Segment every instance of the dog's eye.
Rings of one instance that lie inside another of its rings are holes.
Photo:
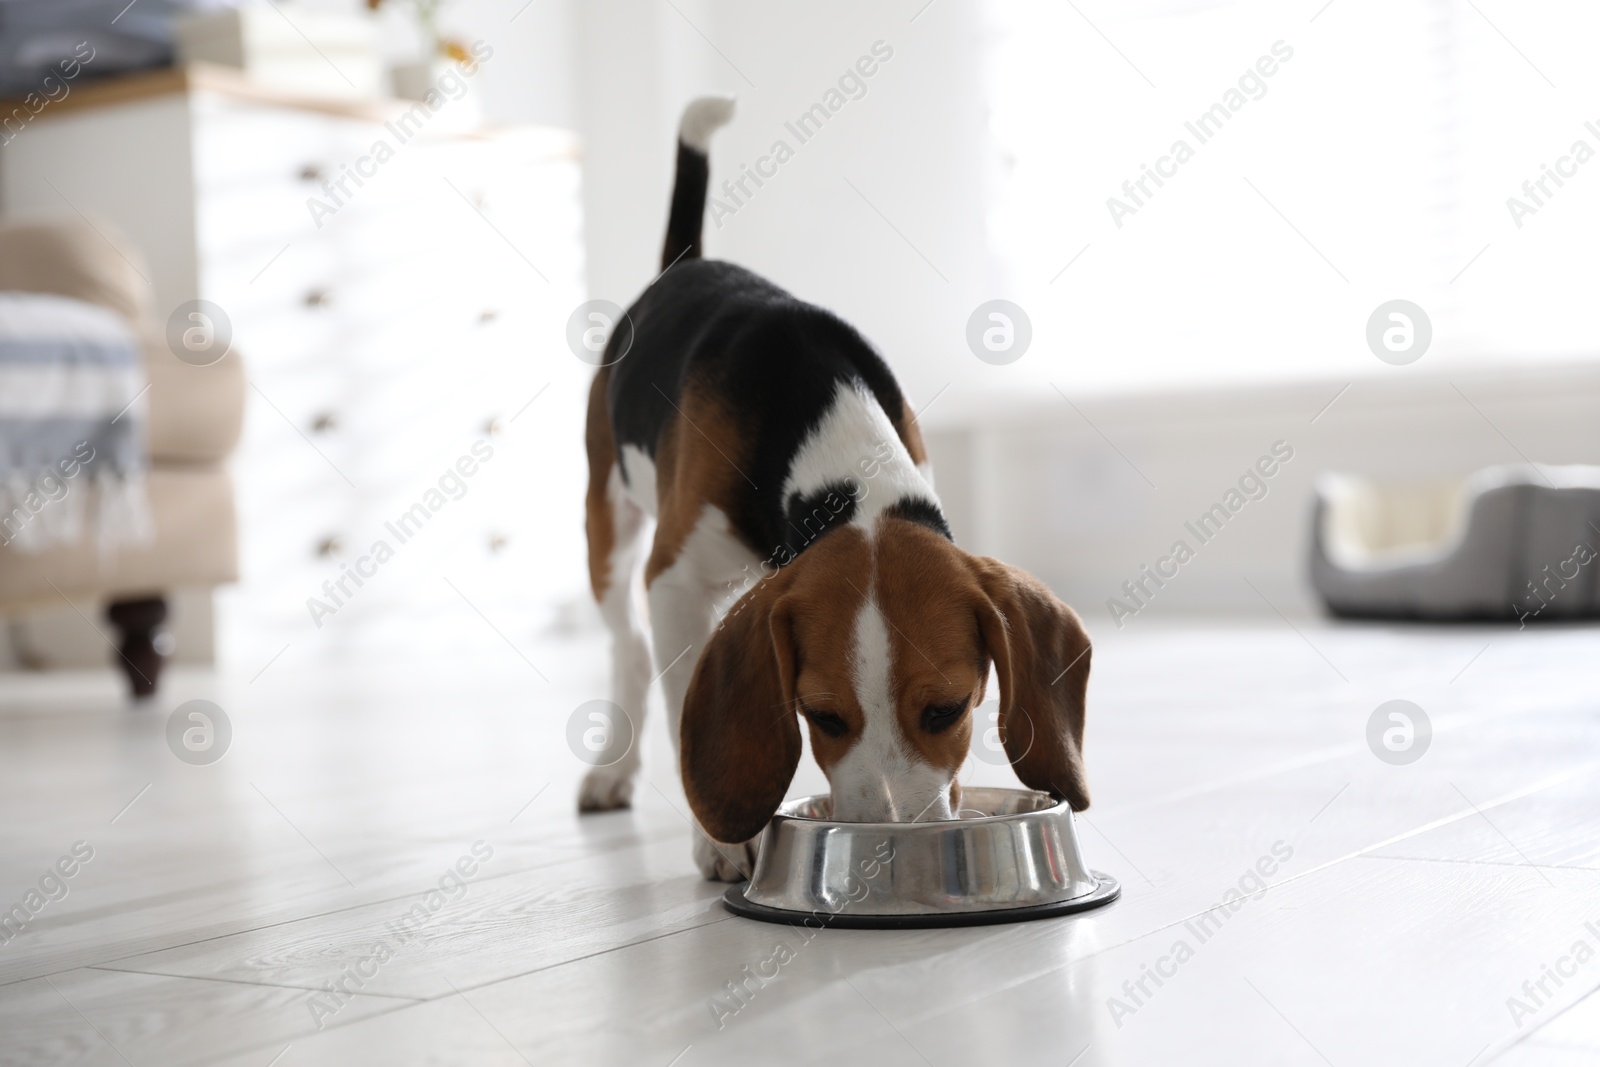
[[[834,713],[818,711],[811,709],[803,709],[805,714],[810,721],[827,735],[836,738],[841,737],[848,732],[848,727],[844,720]]]
[[[966,710],[966,701],[942,705],[931,705],[925,708],[922,717],[922,726],[925,731],[936,734],[942,732],[952,726]]]

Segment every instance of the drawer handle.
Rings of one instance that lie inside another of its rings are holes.
[[[321,412],[314,417],[311,424],[312,431],[319,434],[332,432],[338,429],[338,418],[335,412]]]
[[[304,299],[306,306],[314,308],[326,307],[332,303],[332,295],[330,290],[324,289],[313,289],[308,292]]]
[[[479,313],[479,324],[487,324],[494,321],[498,316],[498,311],[491,308],[486,308]]]
[[[504,433],[505,425],[503,420],[499,417],[492,417],[484,423],[483,429],[485,433],[493,437],[499,437]]]
[[[325,171],[321,166],[313,163],[308,163],[301,168],[298,176],[303,181],[314,183],[319,183],[325,178]]]
[[[509,540],[506,535],[499,533],[491,533],[488,538],[488,547],[490,552],[497,554],[506,548]]]
[[[327,558],[343,554],[344,549],[342,540],[336,535],[327,535],[316,545],[316,555],[323,558]]]

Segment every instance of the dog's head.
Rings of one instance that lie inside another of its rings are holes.
[[[843,821],[910,821],[950,818],[959,801],[955,779],[969,751],[973,710],[982,702],[991,661],[1001,681],[999,732],[1020,781],[1084,809],[1089,801],[1082,759],[1085,692],[1090,669],[1089,641],[1078,617],[1035,579],[998,561],[968,554],[923,525],[880,516],[871,534],[852,526],[830,533],[741,599],[719,626],[697,664],[683,709],[680,752],[682,775],[690,805],[708,834],[724,842],[741,842],[759,833],[782,800],[801,756],[800,717],[807,719],[814,754],[830,782],[834,818]]]

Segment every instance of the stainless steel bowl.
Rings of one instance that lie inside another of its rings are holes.
[[[1110,902],[1121,892],[1116,880],[1085,866],[1069,804],[1039,792],[993,788],[964,789],[958,819],[915,823],[854,823],[829,821],[829,796],[806,797],[783,805],[764,831],[755,868],[749,883],[729,888],[724,903],[734,913],[771,922],[840,927],[915,927],[970,925],[1019,921],[1080,911]]]

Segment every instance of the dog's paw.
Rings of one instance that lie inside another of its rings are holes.
[[[634,774],[630,771],[619,770],[615,767],[597,767],[586,774],[580,787],[578,805],[580,813],[598,812],[630,808],[634,786]]]
[[[697,832],[693,841],[693,856],[696,865],[706,880],[735,883],[747,880],[754,868],[759,838],[735,844],[715,843],[702,832]]]

